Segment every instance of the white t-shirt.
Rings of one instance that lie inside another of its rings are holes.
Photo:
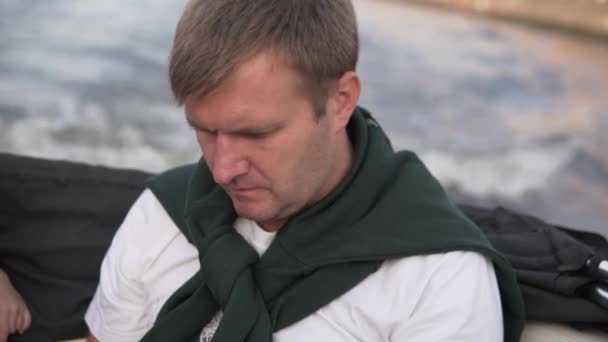
[[[332,342],[363,341],[394,341],[449,342],[462,341],[503,342],[503,332],[500,296],[492,264],[482,255],[472,252],[457,251],[448,253],[409,257],[385,261],[380,268],[352,289],[304,319],[276,332],[273,337],[275,342],[320,341]],[[199,269],[198,252],[181,233],[151,191],[146,190],[134,204],[115,236],[102,264],[100,282],[85,317],[92,335],[104,342],[137,341],[151,328],[162,305],[175,291]],[[276,234],[266,232],[250,220],[239,218],[235,223],[236,230],[262,255],[268,247]],[[219,313],[215,320],[202,331],[201,341],[208,342],[221,317]]]

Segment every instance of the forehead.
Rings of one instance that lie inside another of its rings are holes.
[[[185,111],[190,121],[198,122],[204,124],[208,121],[235,120],[256,120],[268,115],[289,112],[295,106],[300,106],[309,102],[301,90],[302,78],[298,72],[290,66],[282,59],[270,54],[259,54],[241,64],[218,88],[203,96],[192,96],[185,101]],[[219,123],[209,122],[214,125]]]

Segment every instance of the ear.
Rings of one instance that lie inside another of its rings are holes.
[[[329,114],[332,115],[332,119],[334,123],[334,127],[336,132],[344,129],[348,123],[353,112],[357,105],[361,90],[361,83],[360,79],[356,73],[352,71],[348,71],[336,81],[335,85],[330,93],[330,109]]]

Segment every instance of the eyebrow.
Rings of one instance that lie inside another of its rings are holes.
[[[189,126],[193,128],[193,129],[200,130],[207,132],[215,132],[215,130],[212,130],[200,124],[195,122],[188,117],[186,119]]]
[[[281,124],[276,124],[266,127],[247,127],[247,126],[239,128],[230,129],[225,132],[229,134],[241,135],[245,135],[265,133],[269,133],[273,132],[282,128],[284,126]],[[218,129],[211,129],[194,121],[187,117],[187,122],[193,129],[200,130],[204,132],[212,133],[216,133]]]

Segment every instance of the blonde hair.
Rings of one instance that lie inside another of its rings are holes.
[[[306,95],[310,96],[317,114],[322,116],[328,93],[328,82],[336,80],[346,72],[355,70],[358,57],[358,37],[355,14],[350,0],[189,0],[177,25],[169,66],[169,79],[176,102],[181,106],[189,96],[204,96],[220,86],[240,64],[262,52],[270,52],[283,59],[301,75]]]

